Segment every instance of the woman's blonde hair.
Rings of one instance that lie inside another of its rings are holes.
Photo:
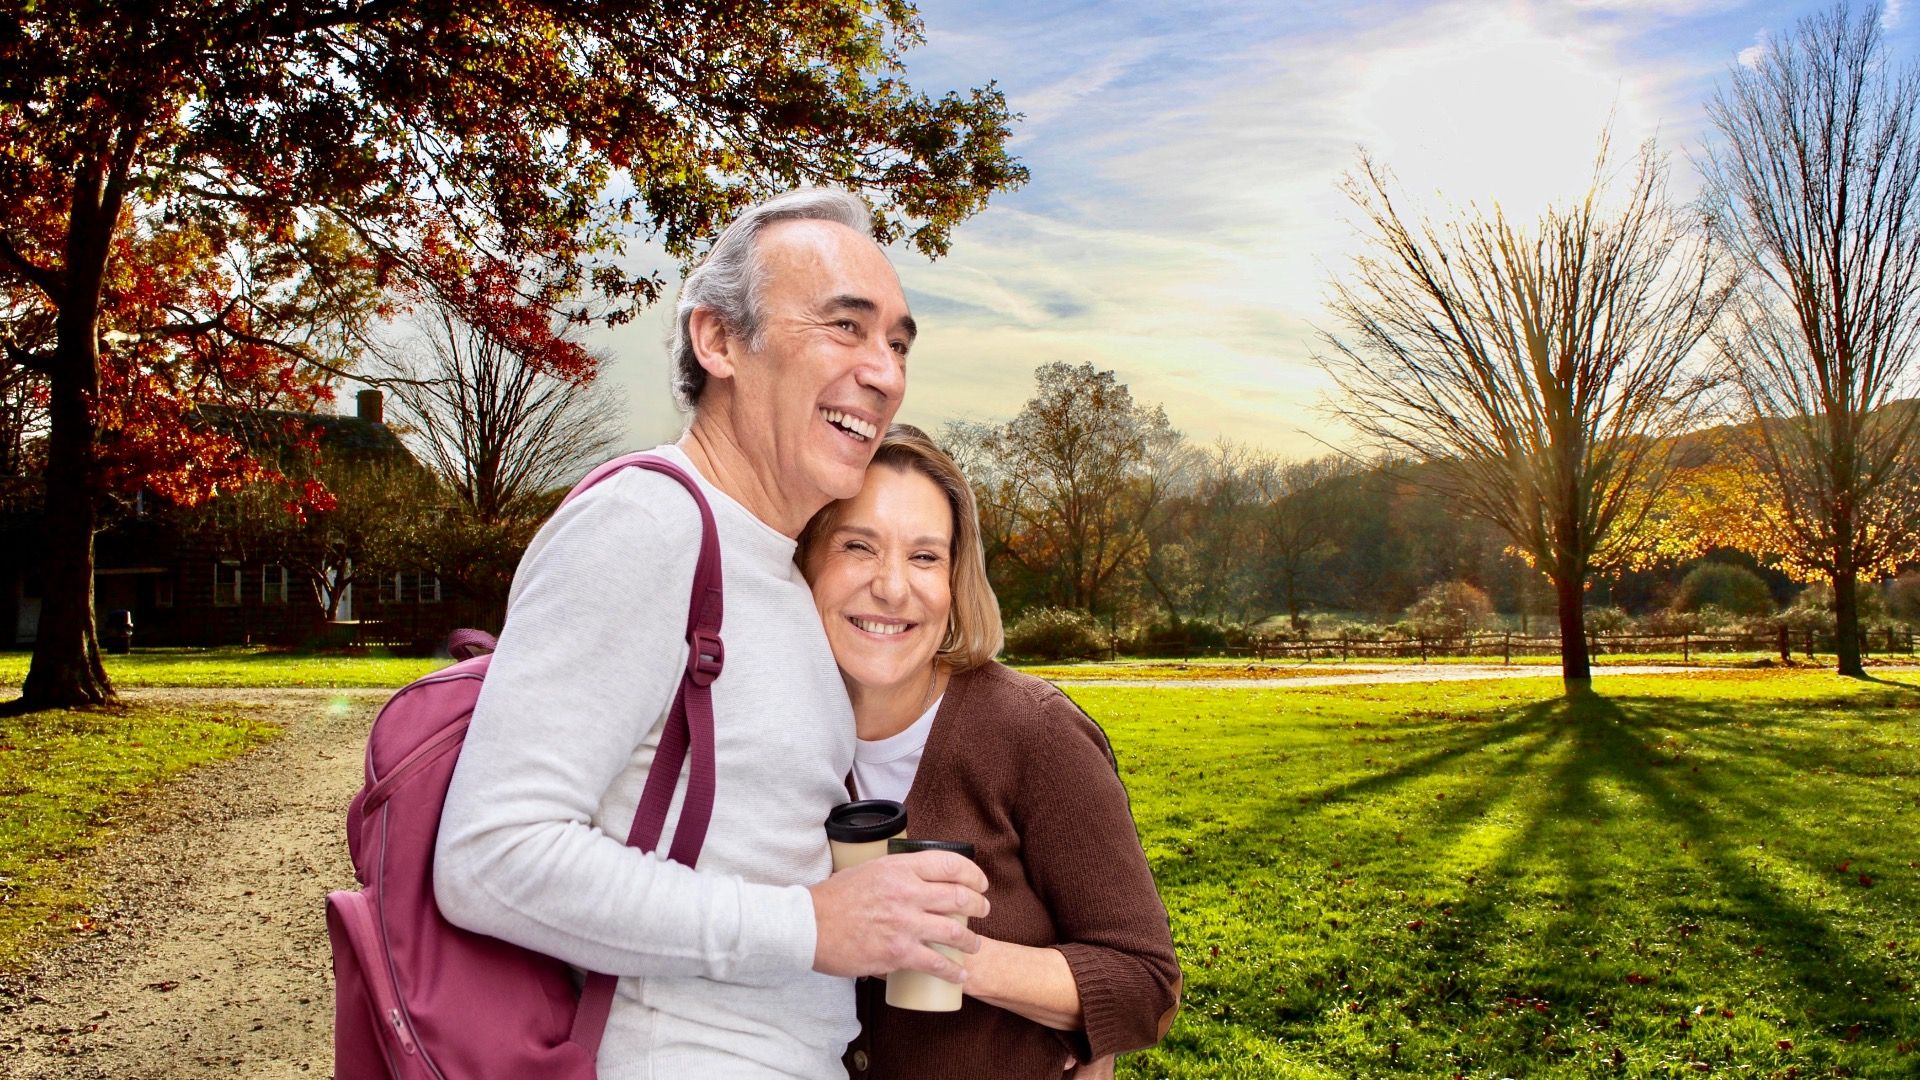
[[[952,517],[952,547],[949,554],[951,603],[948,628],[934,659],[952,671],[965,671],[989,662],[999,651],[1004,642],[999,607],[986,573],[983,545],[973,490],[955,462],[925,433],[913,425],[895,424],[886,432],[869,465],[916,472],[932,481],[947,498]],[[821,509],[807,524],[797,539],[796,559],[810,582],[813,548],[833,532],[848,500],[838,500]]]

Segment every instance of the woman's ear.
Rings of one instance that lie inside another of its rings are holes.
[[[689,316],[688,334],[696,359],[710,378],[721,379],[729,378],[734,374],[736,358],[734,348],[737,343],[723,320],[714,309],[702,306],[694,309]]]

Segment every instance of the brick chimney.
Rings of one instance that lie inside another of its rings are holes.
[[[356,398],[357,404],[357,415],[360,419],[376,424],[384,424],[383,407],[383,394],[381,390],[372,388],[359,391]]]

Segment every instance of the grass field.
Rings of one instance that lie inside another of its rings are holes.
[[[137,649],[129,654],[104,656],[103,663],[116,688],[173,687],[248,688],[297,687],[332,688],[397,688],[450,662],[443,659],[304,655],[255,647],[228,647],[212,649]],[[30,659],[28,652],[0,652],[0,688],[17,688],[25,678]]]
[[[1095,686],[1070,690],[1107,728],[1121,757],[1142,835],[1171,913],[1188,980],[1184,1009],[1165,1045],[1121,1063],[1129,1077],[1920,1076],[1920,673],[1855,683],[1817,671],[1726,671],[1609,677],[1602,698],[1568,706],[1556,680],[1236,689]],[[242,752],[274,733],[242,708],[140,708],[117,712],[61,712],[0,719],[0,969],[50,933],[90,932],[48,918],[88,895],[72,858],[111,834],[126,800],[191,766]],[[297,657],[242,649],[202,654],[144,652],[110,662],[120,686],[395,686],[436,666],[436,661]],[[0,685],[18,683],[25,655],[0,655]],[[1189,662],[1193,677],[1221,678],[1232,663]],[[1122,665],[1130,677],[1166,677],[1167,666]],[[1041,673],[1082,678],[1080,665]]]
[[[1567,1076],[1920,1076],[1920,684],[1856,683],[1821,674],[1734,672],[1618,678],[1605,684],[1606,697],[1571,707],[1556,698],[1557,680],[1268,690],[1077,688],[1070,693],[1106,726],[1122,759],[1140,829],[1171,913],[1188,980],[1184,1009],[1164,1046],[1121,1063],[1134,1077]]]
[[[0,719],[0,970],[12,969],[30,949],[56,934],[94,931],[86,920],[75,921],[71,913],[88,908],[95,883],[76,870],[75,858],[114,835],[116,819],[132,799],[186,769],[236,755],[271,737],[278,729],[255,719],[246,707],[226,706],[215,708],[136,707],[118,711],[50,711]]]

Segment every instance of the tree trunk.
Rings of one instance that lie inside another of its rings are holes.
[[[1584,584],[1581,574],[1569,571],[1556,575],[1555,582],[1560,630],[1564,689],[1567,697],[1582,696],[1591,692],[1591,674],[1589,653],[1584,626]]]
[[[89,405],[98,385],[93,319],[71,320],[61,313],[55,368],[50,384],[48,456],[45,475],[46,517],[42,539],[44,555],[44,600],[31,665],[22,688],[22,706],[35,709],[102,704],[115,695],[100,660],[93,605],[94,532],[96,527],[93,420]]]
[[[1866,677],[1860,651],[1858,593],[1858,575],[1850,570],[1844,573],[1836,573],[1832,579],[1835,613],[1837,669],[1838,675],[1860,678]]]
[[[99,389],[98,326],[105,275],[124,190],[124,172],[134,143],[122,138],[110,178],[105,155],[84,157],[75,169],[65,248],[65,281],[57,302],[56,341],[49,384],[49,434],[46,473],[46,520],[43,535],[45,578],[42,613],[32,661],[22,688],[21,706],[30,709],[82,706],[109,702],[115,695],[100,660],[93,605],[94,547],[98,499],[93,403]]]

